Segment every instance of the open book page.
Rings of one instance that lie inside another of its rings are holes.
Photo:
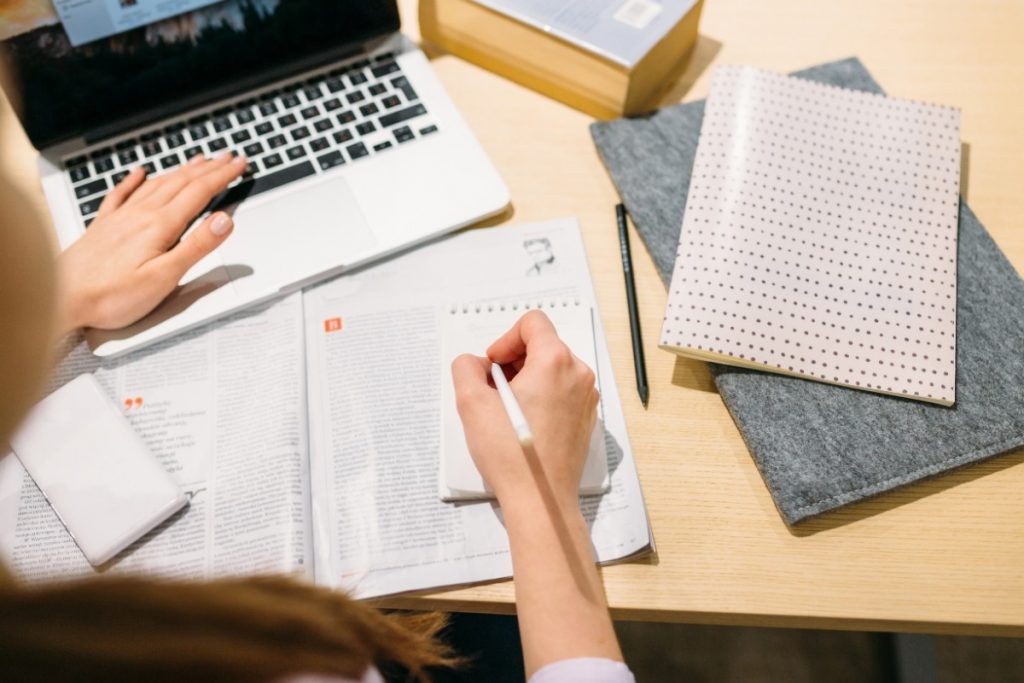
[[[442,311],[452,300],[485,302],[527,297],[574,297],[594,301],[582,239],[574,219],[473,231],[452,236],[377,266],[345,276],[305,293],[310,424],[310,457],[317,582],[343,587],[363,597],[508,577],[512,574],[508,543],[499,508],[490,502],[449,504],[438,499],[442,398]],[[646,514],[600,318],[595,316],[598,373],[602,389],[611,490],[605,495],[584,499],[583,505],[599,560],[609,562],[650,548],[651,542]]]
[[[311,534],[309,525],[303,334],[301,296],[297,294],[267,307],[247,312],[120,359],[100,361],[82,343],[73,349],[54,373],[51,390],[80,374],[92,371],[155,455],[190,498],[190,505],[111,561],[102,571],[137,572],[198,579],[227,574],[283,572],[311,575]],[[30,581],[96,573],[12,453],[0,460],[0,546],[8,566]]]

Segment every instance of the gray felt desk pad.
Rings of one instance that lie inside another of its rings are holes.
[[[712,364],[711,369],[721,395],[740,430],[784,520],[790,524],[928,476],[1024,446],[1024,283],[967,205],[961,199],[959,226],[956,402],[952,408],[839,387],[786,376]],[[703,100],[669,107],[647,116],[592,124],[591,132],[600,153],[667,287],[670,280],[704,108]],[[881,94],[881,89],[857,58],[852,58],[795,72],[798,77]]]

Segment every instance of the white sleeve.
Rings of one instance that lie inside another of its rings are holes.
[[[546,665],[532,675],[527,683],[635,683],[635,679],[627,665],[622,662],[601,658],[574,658],[559,661]]]

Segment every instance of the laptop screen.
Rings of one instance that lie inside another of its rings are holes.
[[[336,58],[361,41],[399,29],[396,0],[8,0],[0,3],[0,46],[20,109],[22,123],[37,148],[88,133],[114,133],[119,125],[137,125],[156,116],[165,116],[281,76],[297,69]]]

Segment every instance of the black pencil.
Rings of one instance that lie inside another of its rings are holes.
[[[636,292],[627,227],[627,216],[624,204],[619,203],[616,207],[616,212],[622,261],[626,290],[631,330],[635,372],[638,393],[644,407],[648,405],[649,394],[638,309]]]

